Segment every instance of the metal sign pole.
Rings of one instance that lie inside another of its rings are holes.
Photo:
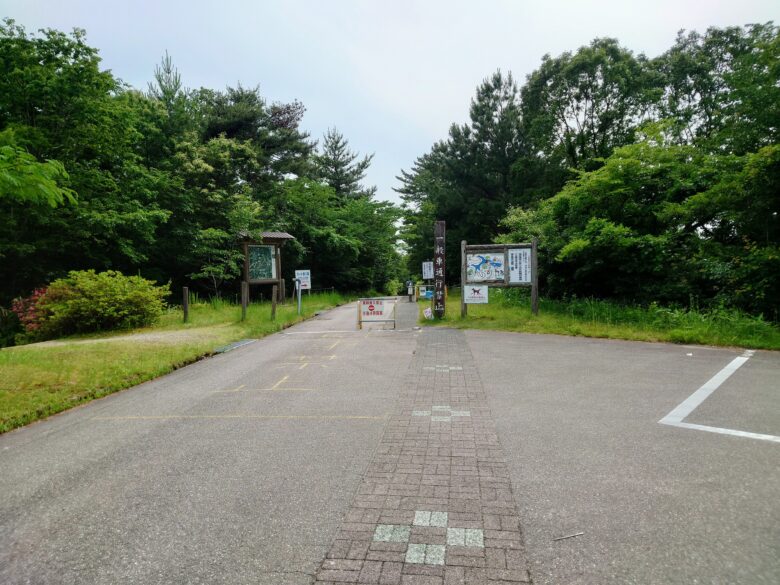
[[[297,278],[295,280],[294,278],[297,296],[298,314],[299,315],[301,315],[301,280]]]
[[[464,239],[461,243],[461,317],[464,318],[467,316],[467,305],[465,301],[466,291],[467,266],[466,251],[467,243]]]

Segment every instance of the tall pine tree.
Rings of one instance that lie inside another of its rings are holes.
[[[360,183],[365,177],[365,173],[370,165],[374,155],[367,155],[358,161],[359,155],[348,148],[348,141],[336,128],[327,130],[323,138],[322,152],[317,155],[315,159],[316,171],[319,179],[331,187],[339,197],[345,199],[361,197],[371,198],[376,192],[376,187],[365,187]]]

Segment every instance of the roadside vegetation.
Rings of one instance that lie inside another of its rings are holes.
[[[190,307],[190,321],[184,325],[181,308],[167,309],[155,326],[136,330],[67,338],[54,341],[0,349],[0,432],[4,432],[97,398],[160,376],[213,353],[217,349],[237,340],[261,337],[280,330],[324,310],[346,302],[347,298],[336,293],[303,295],[301,316],[297,316],[297,306],[291,302],[277,307],[277,318],[272,322],[270,302],[254,303],[249,306],[246,321],[240,321],[241,307],[225,300],[202,301],[194,300]]]
[[[664,342],[718,346],[732,346],[756,349],[780,350],[780,328],[769,322],[738,310],[720,307],[705,310],[687,307],[669,308],[651,304],[647,306],[625,305],[616,302],[577,298],[561,300],[541,298],[539,314],[535,316],[531,313],[530,302],[525,291],[490,289],[489,304],[474,304],[468,306],[468,315],[462,319],[460,315],[460,293],[456,290],[449,294],[446,319],[439,321],[420,320],[425,324],[467,329],[482,329],[544,334],[554,334],[654,342]],[[429,305],[429,301],[420,301],[421,317],[423,309]]]

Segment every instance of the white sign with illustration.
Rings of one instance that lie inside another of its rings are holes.
[[[509,280],[510,284],[531,284],[532,280],[531,271],[531,248],[511,248],[507,251],[509,267]]]
[[[488,291],[489,287],[486,285],[467,285],[464,290],[464,300],[466,304],[488,304]]]
[[[486,251],[480,252],[470,253],[466,255],[467,270],[466,279],[467,282],[492,282],[504,280],[505,260],[503,250],[497,253]]]

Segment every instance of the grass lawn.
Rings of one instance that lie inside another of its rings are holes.
[[[420,320],[424,324],[469,329],[483,329],[648,341],[780,350],[780,328],[761,319],[730,310],[698,311],[657,307],[622,306],[611,302],[588,299],[561,301],[540,299],[540,310],[537,316],[532,315],[529,302],[524,291],[512,290],[490,289],[490,303],[485,305],[469,305],[467,318],[460,318],[460,295],[457,291],[449,295],[447,302],[447,316],[441,321]],[[420,301],[421,315],[423,308],[429,306],[429,301]]]
[[[182,324],[181,309],[170,309],[155,327],[117,333],[67,338],[56,342],[4,348],[0,352],[0,432],[4,432],[88,401],[160,376],[212,353],[216,349],[236,340],[262,337],[311,316],[317,312],[344,303],[347,299],[335,293],[306,295],[302,296],[302,316],[297,316],[297,307],[292,302],[278,306],[276,322],[270,320],[270,302],[249,305],[246,322],[240,322],[241,307],[226,302],[198,303],[190,305],[190,322]]]

